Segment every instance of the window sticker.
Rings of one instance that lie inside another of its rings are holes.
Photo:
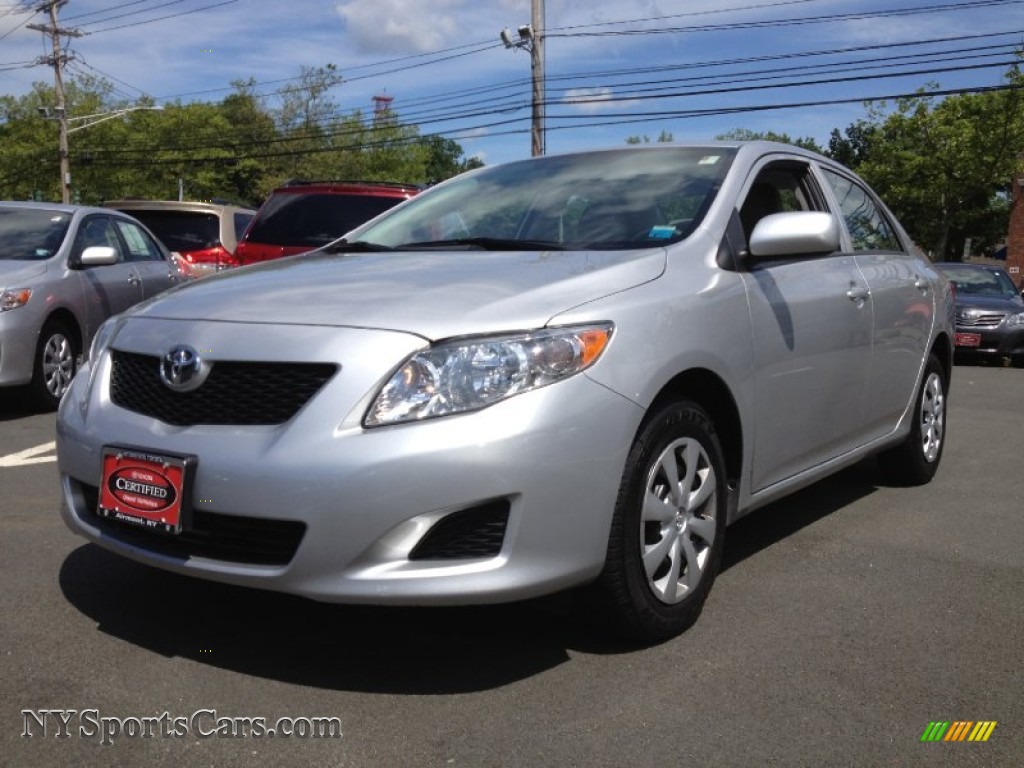
[[[713,165],[718,163],[721,159],[719,155],[708,155],[710,156],[705,156],[700,159],[698,165]]]
[[[671,225],[655,225],[649,230],[647,237],[653,239],[667,239],[673,237],[676,233],[676,227]]]

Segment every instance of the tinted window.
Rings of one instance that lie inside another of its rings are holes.
[[[839,202],[841,210],[851,236],[855,251],[882,250],[901,251],[903,248],[891,225],[886,219],[865,189],[852,180],[826,169],[825,176]]]
[[[116,225],[126,245],[129,261],[157,261],[163,258],[158,246],[140,226],[133,222],[117,220]]]
[[[241,238],[254,215],[253,213],[246,213],[236,212],[233,215],[234,229],[236,240]]]
[[[161,210],[132,210],[126,212],[140,221],[156,235],[169,250],[183,252],[203,250],[220,245],[219,218],[213,213]]]
[[[264,244],[304,246],[316,248],[340,237],[357,226],[399,203],[403,198],[340,194],[277,193],[267,201],[248,234],[245,240]]]
[[[54,211],[31,209],[0,209],[0,260],[23,260],[30,261],[47,259],[58,251],[66,235],[71,219],[71,214]]]

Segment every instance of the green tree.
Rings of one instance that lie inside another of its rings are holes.
[[[1019,90],[1008,90],[951,96],[940,100],[926,94],[898,101],[895,110],[879,122],[868,142],[867,156],[857,170],[880,193],[917,242],[937,259],[958,260],[969,237],[976,251],[992,249],[1007,233],[1009,205],[1008,186],[1018,168],[1024,145],[1024,96]],[[1009,81],[1022,85],[1020,73],[1015,68],[1008,74]]]
[[[877,131],[877,125],[862,119],[848,125],[843,134],[837,129],[832,129],[826,154],[838,162],[854,170],[869,158],[871,142]]]

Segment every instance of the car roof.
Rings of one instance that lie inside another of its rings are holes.
[[[238,204],[201,201],[174,201],[131,199],[103,201],[103,207],[126,211],[141,210],[166,210],[196,212],[209,212],[214,213],[232,211],[254,213],[256,209]]]
[[[332,194],[340,194],[353,193],[364,195],[392,196],[414,194],[422,191],[423,187],[419,185],[394,182],[387,182],[352,180],[291,180],[274,189],[272,193],[298,194],[312,192],[318,192]]]
[[[97,213],[108,214],[112,211],[100,207],[58,203],[54,202],[16,201],[0,201],[0,207],[11,209],[41,210],[61,212],[70,214],[81,213],[79,214]]]

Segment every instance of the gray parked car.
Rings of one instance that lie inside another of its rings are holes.
[[[1009,361],[1017,365],[1024,365],[1024,299],[1007,272],[1001,268],[987,265],[962,263],[939,263],[935,266],[950,279],[956,290],[956,312],[955,357],[959,360],[984,360]]]
[[[82,355],[100,324],[112,315],[179,282],[181,278],[168,253],[136,220],[108,210],[48,203],[0,202],[0,387],[28,384],[36,404],[53,411],[69,386]]]
[[[783,144],[722,144],[629,148],[538,158],[469,172],[405,202],[320,251],[214,276],[123,314],[104,326],[58,417],[58,452],[65,520],[74,532],[129,558],[180,573],[340,602],[432,605],[502,602],[582,587],[622,633],[648,643],[670,637],[695,621],[716,575],[729,522],[873,453],[899,483],[927,483],[941,460],[953,344],[953,302],[948,282],[919,256],[893,216],[854,174],[824,158]]]

